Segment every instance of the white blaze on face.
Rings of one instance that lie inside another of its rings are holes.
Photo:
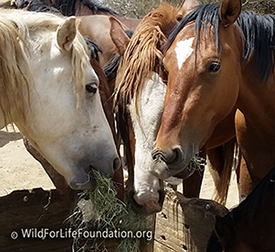
[[[135,100],[132,101],[128,108],[131,115],[132,123],[136,139],[135,152],[134,183],[134,188],[136,193],[134,197],[137,203],[141,205],[152,204],[150,205],[156,206],[159,199],[159,194],[158,192],[160,188],[159,179],[153,176],[149,170],[152,159],[151,152],[152,152],[160,124],[163,110],[163,106],[166,90],[166,86],[157,74],[153,72],[151,78],[146,80],[143,86],[140,97],[139,118],[136,113]]]
[[[195,50],[192,48],[193,40],[194,42],[194,37],[181,41],[179,41],[176,46],[175,51],[177,59],[178,65],[178,67],[180,70],[183,64],[186,60],[192,53]]]

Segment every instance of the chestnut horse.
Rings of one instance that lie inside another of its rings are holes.
[[[87,16],[78,16],[76,17],[78,24],[78,28],[80,32],[83,36],[87,36],[90,40],[97,44],[101,48],[101,52],[99,52],[99,58],[98,56],[99,63],[101,67],[105,67],[109,62],[114,55],[118,55],[118,50],[110,35],[111,29],[111,23],[109,19],[110,17],[106,15],[91,15]],[[129,30],[128,26],[122,25],[123,29],[125,32]]]
[[[240,205],[235,208],[223,217],[217,216],[216,219],[215,230],[210,238],[208,243],[207,252],[271,252],[275,251],[275,245],[274,241],[275,237],[275,213],[275,168],[273,168]]]
[[[163,193],[162,182],[157,178],[149,173],[149,167],[152,160],[150,155],[158,130],[163,108],[163,103],[166,90],[166,73],[162,63],[162,59],[163,55],[162,50],[172,29],[189,9],[189,1],[186,1],[184,5],[180,8],[176,8],[166,3],[147,14],[135,31],[133,36],[130,41],[118,26],[113,24],[111,32],[123,58],[118,72],[116,92],[116,103],[120,116],[123,125],[128,125],[124,131],[127,132],[124,138],[130,135],[132,139],[126,139],[131,150],[132,158],[130,161],[134,167],[134,174],[131,174],[132,180],[128,189],[128,195],[131,201],[138,211],[142,211],[145,213],[150,213],[161,210],[162,203],[164,194]],[[202,176],[199,172],[189,180],[184,183],[185,195],[190,197],[199,195]]]
[[[122,33],[114,26],[111,30],[118,41],[116,43],[123,55],[123,60],[118,73],[116,95],[116,99],[118,110],[123,114],[122,118],[127,122],[123,125],[128,125],[128,129],[124,130],[129,135],[135,136],[136,141],[130,142],[133,157],[131,161],[135,167],[133,177],[133,181],[128,192],[129,197],[136,208],[145,212],[153,212],[161,209],[162,195],[162,186],[157,177],[151,174],[149,169],[152,159],[150,155],[158,131],[163,108],[164,97],[166,90],[166,85],[167,75],[162,63],[163,51],[167,37],[179,20],[193,8],[193,1],[186,1],[180,10],[165,3],[151,12],[145,17],[137,28],[131,40],[127,39],[126,35]],[[184,181],[184,192],[187,197],[198,197],[200,189],[202,174],[196,172],[192,177]],[[216,147],[225,142],[234,136],[233,112],[230,118],[230,129],[225,131],[229,135],[228,139],[223,137],[221,141],[219,130],[226,128],[225,126],[215,130],[216,139],[213,139],[211,148]],[[228,188],[230,177],[234,146],[230,142],[228,155],[229,159],[225,158],[224,164],[231,168],[226,170],[227,174],[219,171],[225,183],[220,183],[223,187]],[[222,198],[226,197],[227,189],[222,191]],[[182,178],[188,178],[183,174],[176,174]],[[215,167],[221,164],[214,163]],[[227,150],[221,148],[222,152]]]
[[[275,114],[275,104],[273,100],[275,95],[274,64],[274,16],[269,15],[262,17],[252,12],[241,12],[241,0],[224,0],[221,5],[210,4],[200,6],[183,18],[179,25],[170,36],[164,60],[164,65],[169,75],[162,119],[160,128],[153,151],[152,173],[163,179],[186,169],[190,160],[210,138],[216,125],[223,121],[227,116],[238,108],[235,121],[237,141],[247,166],[248,171],[246,175],[250,177],[251,181],[250,187],[246,193],[250,192],[255,186],[273,166],[275,162],[275,133],[273,129]]]

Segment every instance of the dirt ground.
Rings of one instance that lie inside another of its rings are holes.
[[[23,143],[22,135],[16,130],[15,132],[9,125],[8,130],[4,129],[0,131],[0,197],[7,194],[14,190],[23,189],[29,189],[42,187],[43,189],[48,190],[54,188],[54,186],[42,167],[26,150]],[[214,187],[212,178],[207,168],[206,167],[201,194],[201,198],[211,199],[214,191]],[[235,175],[233,172],[230,187],[228,200],[226,206],[229,208],[238,204],[238,195]]]

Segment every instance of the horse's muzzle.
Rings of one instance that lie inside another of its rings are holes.
[[[186,167],[188,163],[185,162],[185,158],[182,149],[179,147],[174,147],[171,152],[167,153],[157,150],[158,149],[153,150],[152,155],[153,160],[150,167],[151,174],[155,176],[160,179],[164,180],[180,172],[184,176],[181,178],[185,179],[192,175],[194,171],[186,168]]]
[[[162,210],[163,203],[165,198],[165,191],[162,189],[161,188],[158,192],[159,194],[159,198],[158,202],[153,202],[149,201],[143,205],[138,204],[134,197],[135,196],[135,192],[132,188],[131,190],[127,191],[127,198],[132,208],[136,213],[147,216],[158,212]]]
[[[113,167],[114,171],[118,170],[120,168],[121,164],[121,162],[119,158],[115,158],[113,162]]]

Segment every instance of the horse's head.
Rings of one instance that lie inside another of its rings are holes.
[[[237,100],[241,76],[239,67],[242,55],[240,51],[242,40],[234,23],[241,11],[241,1],[229,0],[224,0],[221,5],[202,5],[187,15],[169,37],[167,49],[164,59],[164,66],[168,73],[167,91],[164,103],[164,110],[160,127],[152,154],[153,160],[151,167],[152,174],[164,180],[182,170],[186,178],[194,172],[186,167],[192,157],[198,153],[200,149],[208,140],[217,124],[231,112]]]
[[[159,7],[147,14],[135,31],[133,36],[130,41],[125,34],[120,24],[113,19],[111,21],[111,36],[118,49],[119,52],[123,57],[116,79],[116,101],[122,112],[126,114],[131,119],[127,121],[128,127],[134,134],[129,140],[132,151],[133,169],[130,188],[128,195],[132,204],[137,211],[148,214],[156,212],[161,210],[164,197],[163,183],[156,177],[150,173],[150,164],[152,161],[151,153],[158,130],[163,109],[163,103],[166,90],[166,86],[163,81],[160,75],[163,74],[162,57],[162,50],[168,36],[172,29],[176,26],[181,15],[179,15],[179,9],[172,6],[167,3],[164,3]]]
[[[160,210],[164,199],[164,192],[159,182],[159,179],[151,175],[147,168],[149,167],[151,160],[151,152],[158,128],[159,120],[161,116],[166,86],[162,83],[158,85],[159,78],[156,74],[145,80],[149,83],[144,84],[138,100],[132,97],[125,102],[125,99],[120,97],[128,90],[116,92],[117,97],[116,101],[118,110],[119,126],[124,143],[126,147],[126,159],[129,177],[127,184],[127,197],[134,210],[143,214],[149,214]],[[111,25],[111,36],[117,48],[119,54],[123,57],[130,40],[118,20],[110,17]],[[125,72],[125,66],[120,65],[116,80],[117,84],[122,79]],[[122,86],[125,85],[123,81]],[[117,89],[121,87],[116,86]]]
[[[25,76],[30,81],[23,104],[24,112],[24,118],[17,113],[13,114],[12,120],[26,137],[31,141],[34,146],[60,174],[64,176],[71,188],[76,189],[82,189],[92,187],[95,182],[92,176],[92,168],[100,171],[106,175],[112,175],[114,171],[120,164],[110,128],[104,114],[98,90],[99,80],[89,62],[85,41],[76,29],[75,18],[71,17],[64,20],[50,14],[19,12],[15,14],[20,17],[19,29],[23,24],[28,31],[21,36],[24,41],[21,46],[28,46],[29,55],[17,56],[19,60],[27,57],[31,75]],[[17,63],[21,67],[20,62]]]

